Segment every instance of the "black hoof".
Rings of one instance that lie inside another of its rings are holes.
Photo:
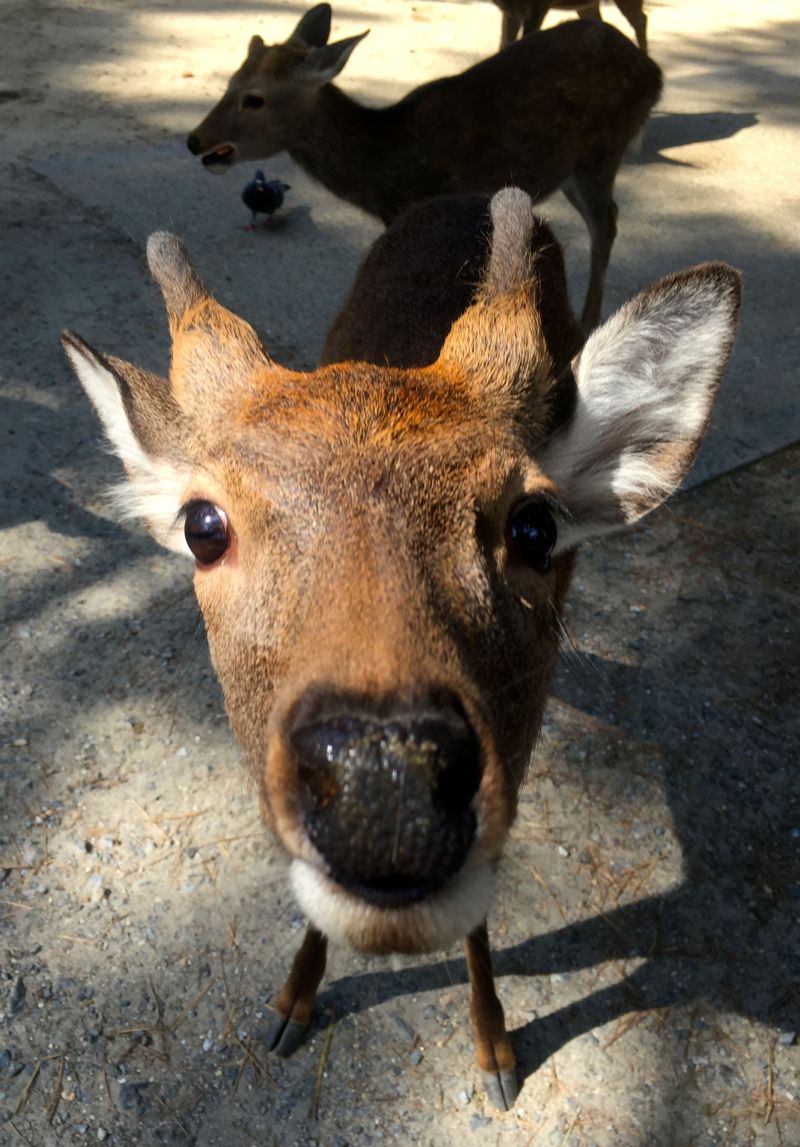
[[[515,1067],[505,1071],[482,1071],[481,1075],[486,1093],[492,1104],[499,1110],[506,1111],[511,1109],[519,1093],[519,1089]]]
[[[309,1025],[286,1019],[278,1014],[271,1023],[267,1031],[265,1042],[267,1050],[285,1058],[291,1056],[297,1049],[302,1042]]]

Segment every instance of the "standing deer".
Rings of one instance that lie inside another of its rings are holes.
[[[331,83],[366,32],[329,45],[331,7],[321,3],[305,14],[286,43],[268,46],[256,35],[250,42],[247,58],[231,79],[225,95],[187,139],[188,147],[210,171],[222,171],[241,160],[254,160],[287,150],[295,161],[333,192],[389,223],[408,205],[436,194],[491,193],[511,183],[523,187],[536,202],[560,188],[585,220],[591,240],[591,267],[582,323],[588,331],[599,319],[605,274],[616,232],[617,208],[613,198],[614,180],[626,148],[644,124],[661,91],[661,71],[616,30],[604,24],[572,22],[527,39],[457,75],[423,85],[389,108],[364,108]]]
[[[373,953],[443,950],[465,936],[476,1056],[490,1098],[503,1109],[518,1095],[514,1055],[493,981],[486,920],[494,879],[538,733],[559,641],[561,611],[578,542],[638,520],[676,489],[695,456],[733,340],[739,304],[739,274],[722,263],[704,264],[663,279],[633,297],[585,342],[568,306],[561,252],[524,191],[508,188],[492,197],[438,198],[412,208],[375,243],[327,342],[322,367],[307,374],[273,363],[252,327],[208,295],[176,237],[159,231],[147,242],[148,265],[164,296],[172,339],[170,379],[155,376],[63,332],[64,347],[128,473],[119,502],[166,546],[195,559],[195,588],[231,722],[260,795],[262,814],[287,852],[294,893],[311,922],[277,1003],[268,1045],[280,1055],[292,1053],[308,1025],[316,990],[325,969],[327,937]]]
[[[582,20],[601,21],[600,0],[572,0],[493,0],[502,12],[501,49],[515,41],[520,33],[526,36],[540,29],[545,16],[550,8],[577,12]],[[647,55],[647,41],[646,37],[647,19],[643,9],[643,0],[614,0],[617,6],[634,30],[639,48]]]

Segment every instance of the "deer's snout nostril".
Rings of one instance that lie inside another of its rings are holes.
[[[187,137],[187,147],[193,155],[197,155],[201,151],[199,138],[195,135],[192,134]]]
[[[351,715],[329,717],[296,727],[290,735],[306,832],[338,881],[355,889],[363,897],[382,903],[419,899],[460,869],[474,837],[476,821],[471,804],[481,780],[480,747],[475,731],[457,712],[422,712],[382,721]]]

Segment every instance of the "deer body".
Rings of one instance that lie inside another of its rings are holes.
[[[328,45],[330,6],[320,4],[305,16],[286,43],[268,47],[257,36],[222,100],[188,138],[188,146],[212,170],[221,170],[238,161],[266,157],[284,149],[315,178],[339,196],[390,223],[408,205],[437,194],[491,193],[512,183],[525,189],[535,202],[561,188],[586,221],[591,241],[591,273],[582,319],[588,329],[599,317],[605,272],[616,230],[613,183],[625,150],[647,118],[660,93],[661,71],[609,26],[574,22],[527,39],[457,75],[420,86],[390,108],[367,108],[328,82],[343,66],[361,36]]]
[[[409,210],[376,242],[327,341],[323,366],[307,375],[285,370],[271,360],[251,327],[216,303],[196,276],[176,238],[159,232],[148,243],[148,262],[165,298],[173,345],[170,378],[151,375],[64,332],[64,346],[127,471],[121,503],[165,545],[195,559],[195,589],[231,722],[260,795],[262,812],[287,853],[293,890],[312,923],[277,1002],[269,1046],[289,1055],[304,1033],[324,966],[328,937],[371,952],[436,950],[466,938],[477,1060],[493,1102],[509,1108],[517,1094],[512,1047],[493,983],[486,920],[494,877],[536,739],[560,639],[560,614],[579,540],[638,519],[676,488],[695,455],[730,348],[738,309],[738,275],[724,264],[706,264],[661,281],[633,298],[585,342],[568,305],[560,250],[523,191],[508,189],[487,200],[436,198]]]
[[[546,14],[551,8],[576,12],[582,20],[601,20],[600,0],[572,0],[500,0],[493,0],[502,12],[501,48],[515,41],[520,33],[526,36],[539,30]],[[647,18],[643,9],[643,0],[615,0],[616,5],[633,28],[639,48],[647,54],[647,40],[646,36]]]

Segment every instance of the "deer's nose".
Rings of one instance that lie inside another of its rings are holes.
[[[461,868],[475,835],[476,819],[471,803],[481,781],[480,747],[476,734],[455,705],[432,711],[418,710],[383,719],[362,714],[335,713],[328,707],[324,718],[299,725],[291,732],[290,741],[295,761],[305,830],[337,883],[369,902],[382,906],[397,906],[425,898]]]
[[[197,155],[201,150],[199,137],[195,135],[189,135],[187,138],[187,147],[193,155]]]

